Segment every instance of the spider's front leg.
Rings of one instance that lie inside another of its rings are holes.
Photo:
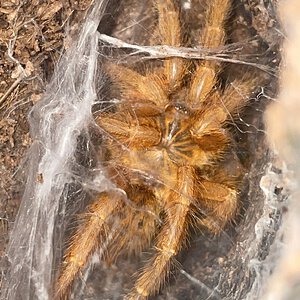
[[[251,93],[256,85],[257,79],[253,76],[247,76],[249,77],[236,80],[229,84],[227,86],[222,94],[215,92],[210,95],[210,101],[209,105],[206,105],[201,109],[195,112],[190,131],[193,137],[197,142],[201,149],[206,149],[210,151],[214,149],[218,152],[224,150],[230,142],[229,137],[224,129],[224,126],[228,120],[233,121],[241,110],[245,107],[249,100]]]
[[[182,37],[179,11],[176,6],[173,0],[156,0],[156,6],[158,13],[158,29],[161,45],[167,45],[177,47],[182,46]],[[164,67],[163,74],[166,76],[168,84],[168,89],[169,93],[170,93],[177,89],[180,85],[183,77],[187,68],[187,64],[183,59],[177,58],[171,58],[164,60]]]
[[[206,13],[206,23],[204,27],[202,35],[199,42],[202,47],[208,49],[215,49],[223,45],[225,41],[225,32],[224,28],[225,22],[231,7],[231,0],[213,0],[209,2],[209,7]],[[220,67],[220,63],[212,60],[210,61],[205,61],[198,64],[194,73],[187,101],[192,108],[198,108],[203,101],[204,102],[216,84],[217,77]]]
[[[157,239],[155,248],[157,251],[156,255],[150,260],[137,281],[131,293],[126,296],[126,300],[131,300],[144,299],[158,291],[162,283],[168,275],[170,270],[172,260],[181,248],[183,243],[186,239],[188,219],[190,214],[190,207],[192,200],[194,197],[194,167],[179,167],[176,179],[177,184],[175,188],[171,190],[166,186],[159,194],[166,199],[164,208],[165,214],[165,222]]]

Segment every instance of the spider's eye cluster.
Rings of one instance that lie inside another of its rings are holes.
[[[190,114],[190,110],[189,109],[185,104],[181,103],[176,103],[174,106],[174,107],[176,110],[177,111],[183,114],[188,115]]]
[[[174,112],[184,115],[188,116],[192,113],[191,112],[187,105],[183,103],[172,103],[167,106],[165,110],[166,113],[176,113]]]

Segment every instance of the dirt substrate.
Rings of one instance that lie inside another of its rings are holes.
[[[84,18],[91,1],[43,1],[39,0],[27,1],[4,1],[0,5],[0,167],[0,252],[2,257],[5,253],[5,249],[8,241],[8,233],[12,227],[21,199],[23,188],[23,175],[26,152],[31,143],[27,118],[28,113],[33,105],[40,99],[47,83],[51,77],[55,66],[60,57],[69,46],[73,35],[77,33],[80,23]]]

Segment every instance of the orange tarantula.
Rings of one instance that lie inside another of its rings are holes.
[[[66,252],[63,266],[56,287],[58,298],[65,297],[72,283],[95,251],[105,248],[105,259],[112,262],[121,252],[138,253],[155,243],[154,249],[155,254],[145,266],[126,299],[144,299],[158,291],[170,271],[172,262],[187,240],[190,227],[204,227],[214,233],[220,232],[228,222],[234,218],[238,207],[236,178],[230,176],[221,162],[231,144],[231,136],[227,121],[245,106],[253,85],[253,80],[238,79],[221,89],[218,78],[221,68],[220,63],[212,60],[191,62],[180,58],[169,58],[162,61],[160,66],[150,67],[142,74],[133,69],[112,63],[107,63],[105,67],[109,76],[118,89],[120,100],[111,111],[101,112],[97,117],[97,123],[103,132],[104,155],[105,159],[104,168],[117,188],[111,191],[104,192],[88,207],[81,224],[72,238]],[[203,48],[217,48],[223,46],[225,42],[224,24],[231,7],[231,0],[211,0],[206,14],[206,22],[198,42]],[[178,8],[173,0],[155,0],[154,4],[158,14],[157,32],[161,45],[182,46],[182,35]]]

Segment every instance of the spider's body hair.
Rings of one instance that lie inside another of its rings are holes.
[[[222,91],[218,91],[218,77],[221,67],[220,62],[208,61],[197,61],[193,75],[188,75],[189,62],[179,58],[170,58],[163,61],[163,66],[149,70],[143,75],[136,71],[126,67],[110,63],[104,68],[115,83],[121,100],[114,112],[100,113],[96,121],[106,137],[104,143],[109,155],[104,165],[115,184],[126,192],[130,205],[126,202],[121,194],[105,192],[88,209],[82,224],[71,241],[57,285],[57,296],[63,297],[79,272],[96,249],[100,247],[117,220],[118,225],[113,238],[106,248],[106,260],[112,261],[122,252],[137,253],[149,247],[155,237],[155,255],[146,265],[126,299],[144,299],[158,291],[169,273],[171,263],[188,239],[189,226],[204,226],[214,233],[220,232],[228,221],[232,221],[238,209],[236,180],[228,175],[218,163],[224,156],[231,143],[231,136],[225,123],[245,106],[253,85],[253,79],[244,80],[239,79],[230,84]],[[212,0],[208,7],[204,29],[198,42],[200,46],[207,48],[217,48],[223,46],[225,42],[224,24],[230,10],[231,0]],[[173,0],[154,0],[158,15],[158,23],[157,27],[160,43],[173,46],[182,46],[181,25],[179,19],[179,12]],[[183,83],[184,76],[190,76],[189,83]],[[206,167],[212,171],[205,174]]]

